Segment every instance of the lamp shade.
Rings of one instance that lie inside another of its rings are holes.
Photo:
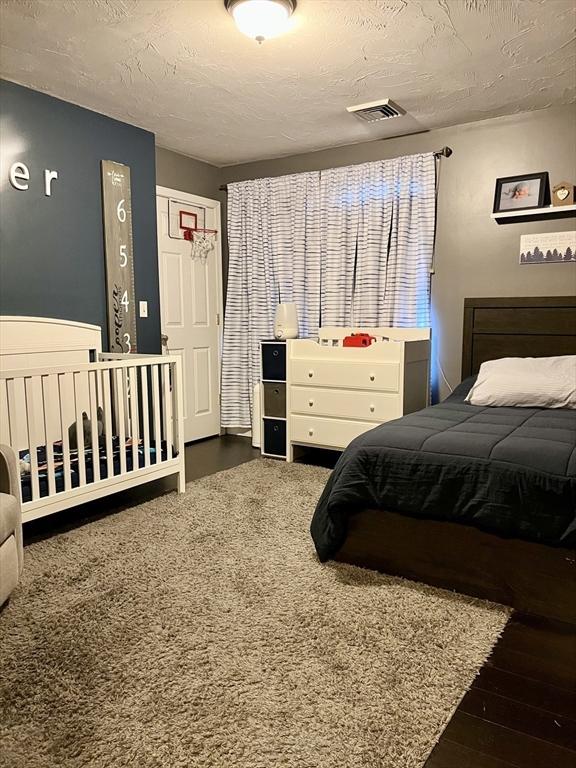
[[[298,337],[298,320],[297,307],[295,303],[280,303],[277,308],[275,317],[274,332],[275,339],[284,340]]]

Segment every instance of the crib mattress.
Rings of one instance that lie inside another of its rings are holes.
[[[48,478],[47,451],[46,446],[38,446],[37,452],[39,488],[40,498],[49,496]],[[22,470],[22,462],[30,464],[30,454],[28,450],[22,450],[19,455],[21,462],[21,476],[22,502],[32,501],[31,471],[27,469]],[[64,481],[64,468],[62,446],[62,442],[58,441],[53,444],[55,471],[55,484],[57,493],[65,490]],[[70,450],[71,484],[72,488],[80,487],[79,459],[77,450]],[[122,448],[119,437],[112,437],[113,461],[113,475],[121,475],[120,461]],[[94,460],[92,448],[85,448],[84,457],[87,484],[94,483]],[[101,440],[99,451],[100,479],[108,479],[107,451],[105,440]],[[167,443],[162,440],[159,459],[156,449],[152,446],[149,450],[151,466],[167,459]],[[132,446],[132,438],[126,438],[123,449],[126,457],[126,468],[128,472],[134,469]],[[145,467],[145,450],[141,439],[138,444],[138,468]]]

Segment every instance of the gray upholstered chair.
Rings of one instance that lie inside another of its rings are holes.
[[[20,477],[15,453],[10,447],[0,444],[0,606],[8,599],[11,593],[18,583],[23,565],[23,544],[20,493]]]

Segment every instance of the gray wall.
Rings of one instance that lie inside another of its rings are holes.
[[[157,146],[156,151],[156,181],[158,185],[189,193],[214,199],[220,199],[218,188],[220,181],[220,169],[207,163],[199,161],[184,155]]]
[[[155,201],[155,150],[153,134],[32,90],[0,80],[0,95],[2,110],[0,153],[2,199],[0,207],[0,313],[60,318],[96,324],[103,328],[103,348],[107,349],[107,331],[100,160],[107,159],[127,164],[131,171],[135,284],[136,298],[148,301],[148,319],[137,319],[139,352],[152,353],[160,350],[160,330]],[[16,161],[24,162],[30,170],[29,190],[15,190],[8,181],[9,166]],[[53,184],[50,198],[44,194],[44,169],[58,170],[59,177]]]
[[[460,379],[463,301],[465,297],[564,295],[576,292],[576,267],[572,264],[518,265],[520,234],[560,231],[576,228],[574,218],[500,225],[490,218],[496,177],[548,170],[552,185],[563,180],[576,181],[576,107],[572,106],[495,119],[403,137],[343,147],[278,159],[222,168],[221,183],[247,179],[321,169],[434,150],[448,144],[455,151],[451,158],[441,160],[435,273],[432,283],[433,329],[435,340],[435,355],[453,387]],[[448,391],[442,384],[440,392],[444,395]]]

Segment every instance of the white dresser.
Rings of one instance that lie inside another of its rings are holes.
[[[429,401],[430,329],[366,328],[330,328],[320,328],[318,342],[306,338],[287,341],[287,427],[288,461],[294,460],[294,446],[310,446],[342,450],[356,437],[381,423],[392,420],[427,406]],[[351,333],[368,333],[378,340],[367,347],[342,347],[342,339]]]

